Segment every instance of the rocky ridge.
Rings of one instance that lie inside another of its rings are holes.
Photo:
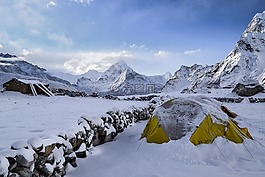
[[[177,71],[175,73],[172,79],[169,80],[165,85],[163,89],[164,92],[171,91],[180,91],[180,93],[184,89],[189,92],[197,92],[198,90],[202,90],[210,88],[234,88],[238,83],[247,84],[258,84],[265,85],[265,32],[265,10],[264,12],[256,14],[246,29],[241,36],[235,47],[228,55],[224,60],[214,65],[210,66],[194,65],[190,67],[183,66]]]

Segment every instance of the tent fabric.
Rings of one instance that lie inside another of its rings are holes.
[[[208,144],[212,143],[214,139],[218,136],[223,136],[225,132],[225,125],[223,124],[213,123],[213,122],[211,117],[209,113],[200,124],[199,127],[198,127],[190,138],[190,140],[194,145],[203,144]]]
[[[145,137],[148,143],[154,143],[161,144],[167,142],[171,141],[170,140],[163,129],[159,123],[157,116],[152,116],[154,117],[150,118],[142,134],[141,139]]]
[[[190,140],[194,145],[205,144],[209,144],[213,142],[216,137],[223,137],[235,143],[243,143],[243,142],[245,138],[252,139],[253,139],[249,132],[247,128],[242,128],[238,126],[235,122],[229,118],[227,122],[221,121],[217,122],[213,122],[212,119],[215,118],[213,115],[208,114],[200,124],[199,126],[194,132],[190,138]]]
[[[249,134],[251,133],[249,133],[247,128],[242,128],[238,126],[235,122],[236,121],[234,121],[229,118],[228,121],[227,130],[225,135],[227,139],[236,143],[242,143],[244,138],[248,138],[253,140],[252,136]]]

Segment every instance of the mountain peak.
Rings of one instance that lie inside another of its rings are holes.
[[[17,56],[16,55],[12,55],[8,53],[4,54],[5,53],[0,53],[0,57],[3,58],[17,58]]]
[[[117,62],[112,65],[114,67],[118,69],[125,69],[130,68],[124,60],[121,60]]]
[[[192,92],[210,88],[233,88],[239,83],[243,84],[247,84],[258,83],[262,85],[265,85],[265,17],[265,11],[255,15],[242,35],[234,48],[223,61],[219,62],[212,66],[206,66],[194,65],[190,67],[182,66],[175,73],[172,79],[168,81],[163,90],[168,91],[181,91],[181,89],[185,89],[182,91],[190,91]]]
[[[252,20],[249,24],[247,28],[243,34],[256,32],[257,33],[264,33],[265,31],[265,11],[261,12],[263,13],[258,13],[254,16]]]

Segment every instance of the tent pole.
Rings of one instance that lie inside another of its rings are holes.
[[[213,142],[220,152],[226,162],[227,160],[225,157],[225,156],[220,149],[215,142],[214,140]]]
[[[245,145],[244,142],[242,143],[247,151],[254,160],[255,158],[254,157]]]
[[[264,145],[260,142],[254,139],[253,141],[258,143],[259,144],[264,148],[265,148],[265,145]]]
[[[215,145],[220,152],[223,157],[225,161],[227,161],[224,154],[223,153],[217,145],[215,141],[213,140],[214,145]],[[214,137],[213,136],[214,133],[215,135],[215,133],[210,131],[210,130],[209,128],[210,136]],[[217,117],[213,115],[216,119]],[[213,126],[213,125],[214,124],[210,125]],[[220,131],[219,128],[218,131]],[[212,118],[211,117],[211,119],[212,119]]]
[[[138,147],[137,148],[136,153],[138,151],[143,142],[143,138],[142,138],[140,143]]]

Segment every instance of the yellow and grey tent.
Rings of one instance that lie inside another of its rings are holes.
[[[216,137],[222,137],[227,139],[236,143],[242,143],[245,138],[253,139],[249,133],[247,128],[240,128],[234,119],[228,117],[233,113],[226,108],[225,114],[220,108],[220,105],[213,100],[207,97],[199,96],[195,97],[181,97],[175,98],[165,102],[154,111],[154,115],[149,120],[147,124],[142,133],[141,138],[146,138],[148,143],[157,143],[159,144],[167,142],[171,140],[177,140],[187,135],[188,133],[193,132],[192,136],[190,137],[190,141],[195,145],[206,143],[208,144],[213,142]],[[198,125],[198,120],[203,120],[200,124],[196,130],[196,125]],[[235,112],[232,114],[236,116]],[[226,113],[229,111],[229,114]]]
[[[208,114],[200,124],[196,130],[194,132],[190,138],[190,140],[194,145],[203,144],[209,144],[213,142],[216,137],[222,137],[227,139],[236,143],[242,143],[246,137],[248,139],[253,139],[249,132],[247,128],[243,128],[239,127],[235,121],[230,118],[229,117],[227,121],[224,121],[220,119],[213,115]]]
[[[189,97],[191,98],[178,97],[167,101],[155,109],[153,116],[149,120],[142,134],[141,138],[146,138],[147,142],[152,143],[159,143],[159,144],[167,142],[171,140],[177,140],[185,136],[189,132],[195,129],[195,124],[193,123],[195,119],[204,117],[204,104],[213,104],[209,98],[203,97],[195,97],[197,98]]]

